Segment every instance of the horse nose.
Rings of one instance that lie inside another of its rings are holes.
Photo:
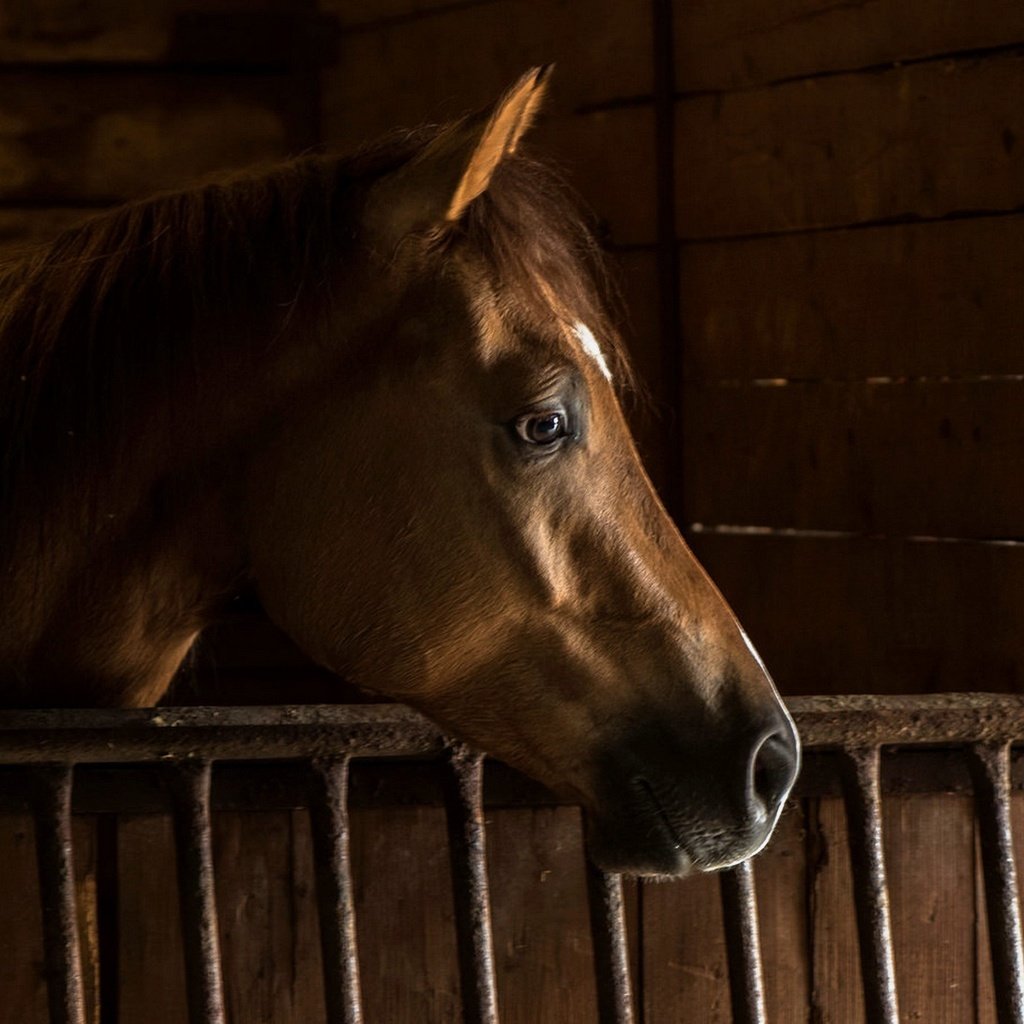
[[[751,819],[774,823],[796,779],[800,762],[800,747],[796,732],[787,715],[781,714],[775,724],[760,735],[751,750],[747,767],[747,806]]]

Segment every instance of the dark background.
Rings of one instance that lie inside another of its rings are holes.
[[[1024,418],[1018,413],[1024,394],[1024,6],[1014,0],[832,4],[822,0],[461,2],[410,0],[195,2],[187,0],[9,0],[0,13],[0,236],[6,246],[43,236],[94,207],[192,182],[202,174],[317,148],[347,149],[395,126],[441,120],[486,104],[532,63],[557,61],[552,95],[530,146],[563,163],[593,209],[625,282],[634,354],[654,403],[637,425],[650,469],[678,521],[740,615],[786,693],[1022,688],[1024,579],[1024,538]],[[239,624],[235,637],[205,644],[199,692],[239,700],[251,686],[232,673],[296,666],[280,645]]]
[[[397,125],[436,121],[487,104],[530,64],[557,61],[551,99],[529,144],[565,165],[593,211],[628,298],[630,344],[652,400],[635,418],[648,465],[673,514],[741,617],[785,693],[1024,690],[1024,414],[1024,6],[1017,0],[874,0],[563,0],[263,0],[7,0],[0,9],[0,244],[10,253],[101,207],[222,170],[320,148],[345,149]],[[368,1018],[390,1024],[458,1019],[443,817],[436,806],[356,808],[353,849]],[[503,1020],[528,1024],[589,1020],[594,1002],[577,818],[573,809],[521,807],[491,813],[490,855]],[[215,842],[229,1006],[236,1024],[314,1020],[320,1000],[308,828],[303,811],[221,812]],[[889,800],[886,825],[904,1019],[985,1024],[987,966],[969,798]],[[842,802],[828,796],[788,813],[758,871],[769,1005],[778,1021],[861,1021]],[[715,879],[681,885],[628,886],[636,975],[647,1024],[730,1020]],[[169,821],[163,815],[122,814],[114,832],[122,946],[121,1020],[162,1024],[184,1020]],[[175,699],[249,702],[336,699],[342,692],[252,612],[243,612],[204,641],[178,684]],[[0,1020],[45,1020],[30,821],[0,829]],[[89,918],[98,870],[95,820],[76,821],[87,970],[96,968]]]
[[[189,182],[206,173],[319,148],[344,150],[395,126],[442,120],[486,104],[532,63],[558,62],[550,101],[528,144],[564,165],[592,208],[620,270],[629,306],[632,349],[653,401],[636,422],[648,464],[672,511],[758,644],[784,693],[1024,689],[1024,641],[1017,617],[1024,604],[1024,419],[1019,412],[1024,393],[1024,7],[1016,0],[840,4],[816,0],[574,0],[207,1],[9,0],[0,11],[0,239],[7,248],[48,233],[95,207]],[[242,618],[202,645],[178,699],[274,700],[276,668],[290,671],[289,699],[302,698],[298,657],[269,632]],[[331,691],[310,671],[309,699]]]

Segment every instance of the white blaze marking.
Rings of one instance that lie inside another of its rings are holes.
[[[604,376],[611,382],[612,375],[599,344],[588,326],[580,321],[574,324],[573,330],[584,351],[596,361]]]

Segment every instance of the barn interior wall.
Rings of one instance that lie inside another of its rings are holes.
[[[590,206],[621,281],[628,311],[626,329],[647,395],[631,402],[641,449],[670,509],[758,644],[784,693],[1023,689],[1024,633],[1015,626],[1024,588],[1021,386],[1024,177],[1024,15],[1019,3],[873,4],[869,10],[802,0],[705,4],[696,0],[530,4],[524,0],[258,3],[98,0],[8,7],[0,17],[0,245],[12,249],[116,201],[193,181],[209,172],[321,147],[344,150],[393,127],[446,119],[485,104],[531,64],[554,59],[558,67],[546,110],[529,143],[562,164]],[[276,658],[297,669],[300,658],[268,630],[260,643],[270,661],[253,665],[251,624],[233,623],[196,663],[217,695],[234,696],[232,677],[272,677]],[[322,696],[324,680],[309,670],[310,695]]]
[[[248,0],[55,0],[0,9],[0,245],[11,251],[114,202],[190,182],[206,173],[321,146],[343,149],[397,125],[444,119],[487,102],[529,65],[554,59],[559,70],[532,145],[563,163],[594,212],[608,250],[621,269],[632,349],[650,397],[635,413],[642,450],[674,515],[751,632],[785,692],[1024,689],[1024,633],[1016,624],[1024,599],[1021,389],[1024,385],[1024,7],[1008,0],[839,4],[818,0],[551,0]],[[552,806],[494,811],[491,856],[503,1021],[589,1020],[594,1009],[577,811]],[[353,852],[369,1021],[454,1020],[457,986],[439,807],[354,811]],[[307,826],[302,810],[224,813],[217,818],[219,894],[231,1019],[247,1022],[314,1019],[319,1004]],[[907,796],[886,811],[905,1019],[987,1022],[977,1003],[989,985],[969,801]],[[789,812],[757,868],[771,1020],[861,1021],[864,1013],[850,975],[856,957],[841,802],[826,797]],[[168,821],[161,815],[79,821],[79,895],[85,911],[112,870],[120,882],[121,1020],[184,1021]],[[716,878],[628,889],[644,1019],[726,1024],[730,1011]],[[242,614],[206,643],[190,669],[199,700],[331,699],[339,691],[261,620]],[[21,923],[0,930],[0,1022],[46,1019],[37,932],[31,828],[8,818],[0,832],[0,921]]]

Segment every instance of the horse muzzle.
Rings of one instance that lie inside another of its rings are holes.
[[[799,771],[800,743],[790,718],[780,707],[740,739],[714,742],[690,729],[673,736],[663,719],[634,729],[628,738],[615,744],[602,758],[597,771],[596,799],[588,811],[588,842],[592,859],[603,869],[632,875],[681,877],[696,871],[712,871],[730,867],[756,854],[768,841]]]

